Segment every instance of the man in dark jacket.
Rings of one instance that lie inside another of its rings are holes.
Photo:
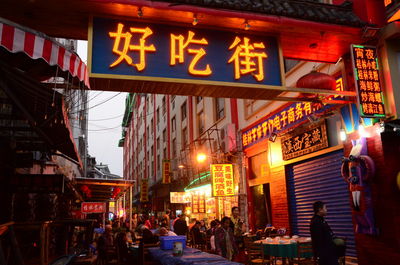
[[[338,261],[337,252],[333,239],[334,239],[334,235],[330,227],[323,217],[327,215],[326,205],[322,201],[318,201],[313,204],[314,215],[311,220],[310,227],[310,231],[312,240],[312,244],[315,256],[319,259],[319,265],[338,265]]]
[[[188,227],[185,220],[185,216],[183,213],[175,222],[173,226],[174,230],[174,232],[178,235],[186,235],[188,231]]]

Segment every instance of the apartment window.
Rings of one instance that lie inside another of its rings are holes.
[[[203,99],[203,97],[201,96],[197,96],[196,99],[196,104],[200,103]]]
[[[152,160],[152,158],[154,154],[154,146],[151,146],[151,159],[148,160]]]
[[[159,173],[160,169],[160,155],[157,155],[157,170]]]
[[[171,120],[171,128],[172,132],[175,132],[176,128],[176,117],[174,116]]]
[[[163,153],[163,159],[167,159],[167,150],[168,149],[164,148]]]
[[[166,98],[167,97],[163,96],[162,101],[162,114],[165,115],[166,113]]]
[[[216,98],[215,101],[215,107],[216,119],[217,121],[221,119],[225,116],[224,110],[225,104],[225,99],[223,98]]]
[[[158,125],[160,121],[160,117],[159,113],[160,115],[159,111],[159,107],[157,107],[156,114],[156,119],[157,125]]]
[[[167,133],[165,128],[163,131],[162,137],[163,135],[163,142],[164,144],[167,140]]]
[[[159,150],[160,146],[160,139],[158,136],[156,141],[157,143],[157,150]]]
[[[149,131],[150,133],[149,126],[147,126],[147,127],[147,133],[148,141],[150,139],[149,134],[150,136]]]
[[[199,114],[198,112],[197,118],[198,130],[199,135],[200,135],[204,132],[205,128],[205,124],[204,113],[202,110]]]
[[[150,113],[149,112],[149,104],[150,106],[149,101],[149,96],[146,96],[146,114]]]
[[[177,154],[177,151],[176,140],[175,137],[172,141],[172,157],[175,158]]]
[[[186,100],[181,106],[181,120],[184,121],[186,119],[187,113]]]
[[[186,147],[187,143],[187,128],[185,127],[182,131],[182,149],[184,149]]]
[[[150,123],[151,133],[153,133],[154,132],[154,128],[153,119],[151,119],[151,125]]]

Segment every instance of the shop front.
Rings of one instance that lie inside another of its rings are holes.
[[[320,105],[312,103],[296,103],[285,105],[273,113],[266,116],[242,131],[242,142],[245,148],[246,160],[246,168],[249,191],[248,197],[249,205],[250,227],[255,230],[263,229],[268,225],[272,225],[277,228],[285,228],[288,234],[310,237],[309,223],[313,213],[312,204],[319,199],[327,203],[328,211],[327,221],[337,235],[346,238],[348,256],[356,256],[351,207],[348,184],[342,176],[342,159],[345,154],[343,144],[339,138],[341,129],[344,125],[343,118],[340,112],[340,108],[352,108],[346,105],[342,107],[330,105]],[[298,112],[293,115],[287,113],[292,113],[296,108]],[[355,113],[353,118],[358,121]],[[370,123],[368,118],[365,123]]]

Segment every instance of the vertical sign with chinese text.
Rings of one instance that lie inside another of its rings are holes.
[[[360,112],[360,116],[371,118],[380,118],[385,117],[383,91],[380,80],[378,58],[376,47],[371,46],[353,45],[351,47],[352,61],[354,69],[354,75],[358,97],[358,101]]]
[[[194,214],[199,213],[199,194],[197,193],[193,193],[192,196],[192,213]]]
[[[148,194],[148,179],[142,179],[141,182],[140,198],[140,202],[147,202],[149,201]]]
[[[214,197],[232,196],[236,195],[234,193],[234,183],[233,168],[232,164],[211,164],[212,189],[212,193]]]
[[[171,165],[170,160],[163,160],[162,165],[162,182],[163,184],[167,184],[171,183]]]

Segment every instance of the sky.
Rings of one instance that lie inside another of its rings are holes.
[[[95,157],[97,164],[103,163],[108,165],[112,174],[123,176],[123,147],[118,147],[118,143],[121,138],[122,129],[121,127],[125,106],[126,93],[95,91],[90,91],[89,98],[88,138],[89,154]],[[83,61],[87,63],[87,41],[78,41],[78,46],[77,53]]]

